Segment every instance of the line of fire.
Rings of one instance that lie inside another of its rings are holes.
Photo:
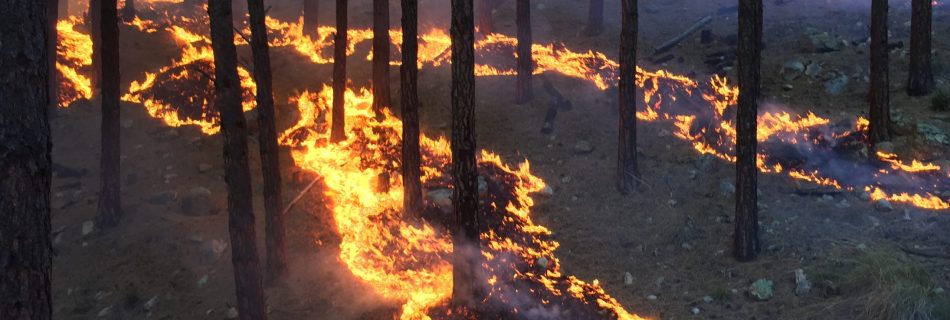
[[[135,0],[0,0],[0,213],[0,320],[7,319],[527,319],[853,319],[950,320],[950,160],[950,4],[940,0]]]

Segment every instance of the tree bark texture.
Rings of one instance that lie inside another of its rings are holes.
[[[418,72],[418,0],[401,0],[403,38],[401,74],[401,98],[403,130],[402,149],[402,176],[404,187],[404,211],[412,213],[419,213],[422,205],[420,133],[418,112],[419,102],[417,86]]]
[[[303,15],[304,22],[303,31],[304,35],[308,36],[312,39],[316,39],[319,35],[318,31],[319,25],[319,0],[304,0]]]
[[[869,126],[869,141],[872,146],[879,142],[890,140],[889,122],[890,124],[889,103],[888,33],[887,26],[888,0],[872,0],[870,56],[870,84],[868,96],[870,125]]]
[[[934,89],[934,79],[931,62],[932,58],[932,15],[933,5],[932,0],[912,0],[912,19],[910,49],[910,58],[909,75],[907,91],[910,96],[923,96],[928,94]]]
[[[738,83],[740,92],[738,100],[737,120],[736,207],[734,242],[734,256],[739,261],[751,261],[755,258],[760,246],[758,232],[757,193],[757,175],[756,158],[757,110],[761,84],[760,69],[761,64],[763,12],[762,0],[740,0],[739,4],[737,66]]]
[[[373,66],[372,85],[374,97],[373,104],[378,116],[381,116],[383,109],[391,107],[391,93],[389,83],[390,37],[389,36],[390,23],[389,10],[389,0],[373,0],[374,11],[373,12]]]
[[[618,189],[621,193],[630,193],[636,189],[639,176],[637,153],[637,128],[636,121],[637,93],[636,79],[638,23],[638,4],[636,0],[621,0],[622,23],[620,53],[619,109],[618,172],[617,171]]]
[[[590,0],[588,16],[588,21],[587,32],[589,36],[594,36],[598,35],[603,31],[604,27],[604,0]]]
[[[346,56],[348,23],[347,10],[347,0],[336,0],[336,32],[334,40],[333,90],[333,103],[331,113],[331,141],[335,142],[339,142],[346,139],[345,126],[345,108],[346,72]]]
[[[516,100],[516,104],[524,104],[529,102],[533,99],[532,80],[533,67],[532,48],[533,41],[532,41],[530,4],[530,0],[517,0],[516,4],[517,34],[518,41],[517,52],[518,56],[517,61],[517,69]]]
[[[102,229],[108,229],[118,225],[121,215],[120,152],[120,104],[119,35],[117,9],[117,0],[101,0],[101,41],[102,45],[100,70],[101,94],[101,138],[100,187],[98,207],[97,226]]]

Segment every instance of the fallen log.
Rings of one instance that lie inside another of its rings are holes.
[[[542,134],[549,134],[553,133],[554,122],[559,110],[568,110],[572,109],[572,105],[570,101],[563,96],[548,80],[545,80],[543,84],[543,88],[551,97],[547,111],[545,115],[544,122],[541,131]]]
[[[661,45],[654,50],[654,55],[662,53],[674,47],[694,33],[708,24],[713,20],[712,16],[706,16],[701,19],[695,23],[689,28],[682,33],[670,40]]]

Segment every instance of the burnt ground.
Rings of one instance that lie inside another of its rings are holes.
[[[640,167],[645,184],[639,193],[626,196],[616,193],[613,181],[616,133],[616,97],[580,81],[548,73],[548,77],[576,107],[559,115],[552,135],[539,134],[547,103],[537,80],[535,103],[519,107],[513,103],[513,77],[478,78],[478,145],[496,151],[509,161],[530,160],[534,172],[554,187],[555,197],[541,198],[533,211],[537,222],[552,229],[561,245],[558,255],[566,272],[588,280],[596,279],[631,312],[657,318],[782,319],[860,319],[868,289],[841,290],[832,296],[816,292],[796,297],[793,270],[801,268],[809,275],[822,274],[827,262],[873,250],[901,247],[946,255],[950,244],[948,212],[925,211],[900,205],[885,213],[854,194],[798,195],[795,191],[806,187],[777,174],[760,176],[763,254],[753,263],[737,263],[730,257],[733,198],[723,187],[735,178],[731,164],[701,159],[689,145],[671,136],[669,123],[649,123],[640,125]],[[53,181],[54,317],[58,319],[223,319],[234,302],[226,214],[185,215],[181,203],[195,187],[207,188],[214,204],[223,209],[225,199],[220,138],[203,136],[196,128],[168,129],[149,117],[140,106],[126,104],[123,110],[123,220],[119,229],[83,235],[83,223],[94,220],[98,185],[99,116],[94,102],[74,104],[53,121],[54,162],[75,170],[60,170]],[[866,37],[869,7],[862,1],[766,1],[763,83],[766,100],[832,118],[865,114],[867,46],[855,43]],[[268,288],[271,319],[340,319],[387,318],[393,311],[390,303],[379,300],[344,269],[336,258],[336,236],[316,190],[286,218],[293,276],[286,283]],[[641,1],[640,62],[646,69],[664,68],[705,80],[711,71],[703,62],[708,54],[729,50],[736,16],[724,9],[734,1]],[[586,21],[586,5],[578,1],[547,1],[533,7],[537,43],[562,42],[577,51],[591,49],[616,57],[620,10],[608,10],[606,32],[590,38],[579,31]],[[905,44],[891,52],[892,106],[905,121],[929,124],[950,133],[947,114],[929,111],[930,98],[910,98],[904,94],[909,26],[909,1],[894,1],[891,10],[891,39]],[[178,53],[169,38],[122,29],[123,84],[175,58]],[[277,101],[284,103],[293,92],[329,83],[330,65],[314,66],[288,49],[273,50]],[[428,69],[420,74],[423,130],[431,135],[449,133],[449,68]],[[715,17],[709,27],[716,41],[704,46],[697,35],[670,51],[675,57],[660,66],[651,63],[652,48],[709,13]],[[950,89],[950,7],[935,9],[935,70],[939,88]],[[947,161],[948,145],[921,143],[920,135],[910,132],[896,139],[900,154]],[[923,266],[930,279],[943,288],[950,286],[950,260],[909,254],[906,260]],[[804,41],[807,27],[828,32],[833,38],[852,42],[831,53],[809,53]],[[778,72],[791,59],[822,62],[824,71],[813,79],[806,76],[787,83]],[[775,297],[762,303],[744,296],[750,283],[762,277],[775,282]],[[309,180],[294,172],[285,150],[284,158],[285,200],[289,202]],[[444,2],[431,0],[421,2],[428,25],[446,26],[448,8]],[[371,12],[370,0],[351,2],[351,25],[367,26]],[[497,29],[514,35],[513,3],[507,3],[495,13]],[[848,75],[851,80],[839,95],[828,94],[823,82],[833,70]],[[356,86],[367,85],[370,65],[352,58],[348,71]],[[275,0],[271,13],[285,19],[296,14],[297,2]],[[255,176],[255,211],[262,217],[261,180]],[[574,145],[583,140],[594,145],[591,154],[575,154]],[[260,167],[251,137],[251,168]],[[320,15],[325,23],[333,20],[329,7]],[[294,120],[285,111],[279,119],[284,126]],[[398,72],[392,69],[393,89],[398,88]],[[633,284],[625,285],[624,273],[632,274]],[[606,6],[619,8],[619,1],[608,0]],[[394,6],[392,22],[398,24],[398,12]]]

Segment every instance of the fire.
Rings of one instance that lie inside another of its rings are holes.
[[[81,32],[77,27],[85,24],[82,18],[75,16],[70,16],[57,22],[57,32],[58,36],[56,69],[60,72],[60,79],[61,87],[59,101],[60,106],[66,107],[71,103],[80,99],[91,99],[93,94],[91,79],[83,74],[82,70],[88,68],[92,65],[92,41],[88,33]]]

